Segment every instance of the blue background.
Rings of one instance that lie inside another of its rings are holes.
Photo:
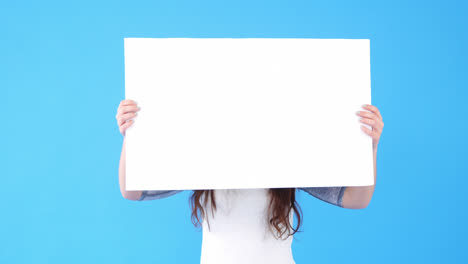
[[[385,125],[379,146],[377,184],[371,204],[364,210],[343,209],[320,201],[301,192],[298,198],[304,213],[303,233],[296,234],[292,252],[297,263],[461,263],[465,261],[467,245],[467,220],[465,186],[467,182],[467,39],[467,6],[461,1],[230,1],[38,1],[34,2],[2,1],[0,5],[0,80],[2,115],[1,134],[0,263],[199,263],[202,233],[191,224],[188,201],[189,191],[162,200],[139,202],[122,199],[118,183],[118,167],[123,137],[118,131],[115,116],[118,105],[124,98],[123,37],[206,37],[371,38],[372,103],[381,109]]]

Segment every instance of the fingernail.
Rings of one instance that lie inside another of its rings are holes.
[[[359,115],[360,113],[360,111],[358,111],[357,110],[356,115]]]
[[[362,107],[367,107],[368,105],[367,104],[363,104]]]

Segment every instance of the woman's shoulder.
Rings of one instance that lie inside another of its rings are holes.
[[[185,191],[183,190],[143,190],[142,193],[141,197],[137,200],[140,201],[142,201],[160,199],[165,198],[179,193]]]
[[[326,202],[337,206],[342,207],[342,200],[344,192],[346,188],[346,186],[338,186],[336,187],[303,187],[297,188],[297,190],[301,190],[321,200]]]

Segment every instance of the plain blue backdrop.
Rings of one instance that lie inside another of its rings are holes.
[[[124,98],[124,37],[240,37],[299,38],[367,38],[371,40],[372,103],[381,109],[385,126],[379,146],[377,184],[371,204],[364,210],[341,209],[300,192],[298,199],[304,212],[303,232],[295,235],[293,254],[297,263],[466,263],[467,235],[467,128],[467,5],[461,1],[336,1],[179,1],[38,1],[32,2],[2,1],[0,5],[0,57],[1,121],[0,263],[200,263],[201,233],[190,222],[189,191],[161,200],[138,202],[125,200],[120,194],[118,182],[118,167],[123,138],[118,129],[115,118],[118,105]]]

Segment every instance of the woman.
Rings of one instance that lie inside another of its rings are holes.
[[[192,211],[192,221],[197,228],[202,218],[203,234],[201,264],[248,263],[294,264],[291,248],[293,234],[297,232],[302,220],[300,208],[295,198],[295,190],[301,190],[317,198],[334,205],[345,208],[356,209],[366,208],[372,197],[375,185],[370,186],[317,187],[293,188],[253,189],[194,190],[190,198],[190,203]],[[183,190],[125,191],[125,130],[134,123],[134,118],[140,109],[134,100],[122,100],[118,108],[116,117],[120,131],[124,137],[119,170],[120,189],[124,198],[137,201],[160,199],[182,192]],[[364,109],[369,111],[359,111],[355,114],[361,117],[360,122],[370,125],[372,130],[362,125],[360,129],[373,138],[374,178],[376,183],[376,163],[377,147],[384,124],[380,113],[376,106],[368,105],[363,105]],[[293,228],[293,212],[298,218],[297,228]]]

